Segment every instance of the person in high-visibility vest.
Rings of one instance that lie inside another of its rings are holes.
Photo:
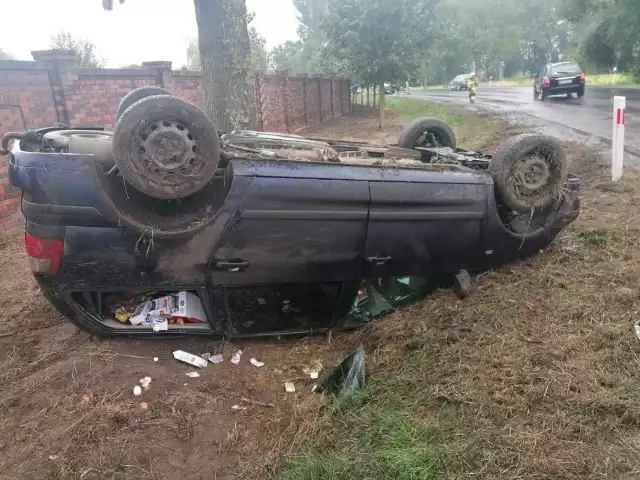
[[[476,76],[474,73],[468,80],[467,85],[469,93],[469,98],[471,103],[475,102],[476,93],[477,89],[477,81]]]

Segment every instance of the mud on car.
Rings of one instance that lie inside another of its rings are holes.
[[[94,334],[136,336],[218,334],[232,337],[293,334],[359,326],[450,281],[459,271],[480,272],[536,253],[578,216],[580,180],[568,174],[566,154],[555,139],[537,135],[519,135],[506,142],[493,156],[457,148],[455,135],[448,125],[430,117],[417,120],[403,130],[396,145],[376,146],[363,143],[306,138],[298,135],[244,131],[219,133],[202,110],[158,87],[145,87],[130,92],[118,106],[116,131],[54,127],[4,135],[1,147],[10,153],[10,181],[22,190],[22,209],[25,219],[25,247],[31,268],[44,296],[76,325]]]

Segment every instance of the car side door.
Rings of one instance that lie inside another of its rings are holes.
[[[234,217],[225,230],[214,249],[210,264],[210,281],[212,286],[269,285],[339,281],[353,279],[364,275],[367,266],[362,257],[366,234],[369,199],[369,182],[340,174],[349,168],[344,165],[282,161],[262,162],[234,161],[234,175],[251,176],[251,182]]]
[[[479,254],[482,221],[486,213],[488,193],[492,190],[488,176],[469,171],[438,171],[402,169],[393,174],[383,172],[381,181],[370,182],[371,200],[365,257],[370,267],[368,277],[383,277],[436,274],[463,268]]]

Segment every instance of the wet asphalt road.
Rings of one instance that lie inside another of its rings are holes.
[[[588,87],[583,99],[559,97],[551,97],[542,102],[533,98],[533,87],[492,87],[479,85],[475,106],[470,106],[467,92],[432,91],[424,92],[414,92],[410,95],[427,98],[438,101],[462,104],[481,111],[487,111],[504,115],[510,121],[531,125],[544,132],[562,138],[602,143],[610,145],[612,132],[613,116],[613,95],[626,96],[627,118],[625,137],[625,151],[636,156],[640,156],[640,88],[610,88]]]

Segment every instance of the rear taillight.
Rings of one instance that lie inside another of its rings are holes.
[[[580,75],[580,83],[585,83],[586,77],[585,73],[583,72],[581,72]]]
[[[53,275],[57,273],[61,267],[64,243],[64,240],[54,239],[41,239],[33,236],[25,232],[25,245],[30,267],[34,275],[39,276]]]
[[[548,77],[544,77],[543,80],[543,86],[546,87],[550,87],[550,79]]]

